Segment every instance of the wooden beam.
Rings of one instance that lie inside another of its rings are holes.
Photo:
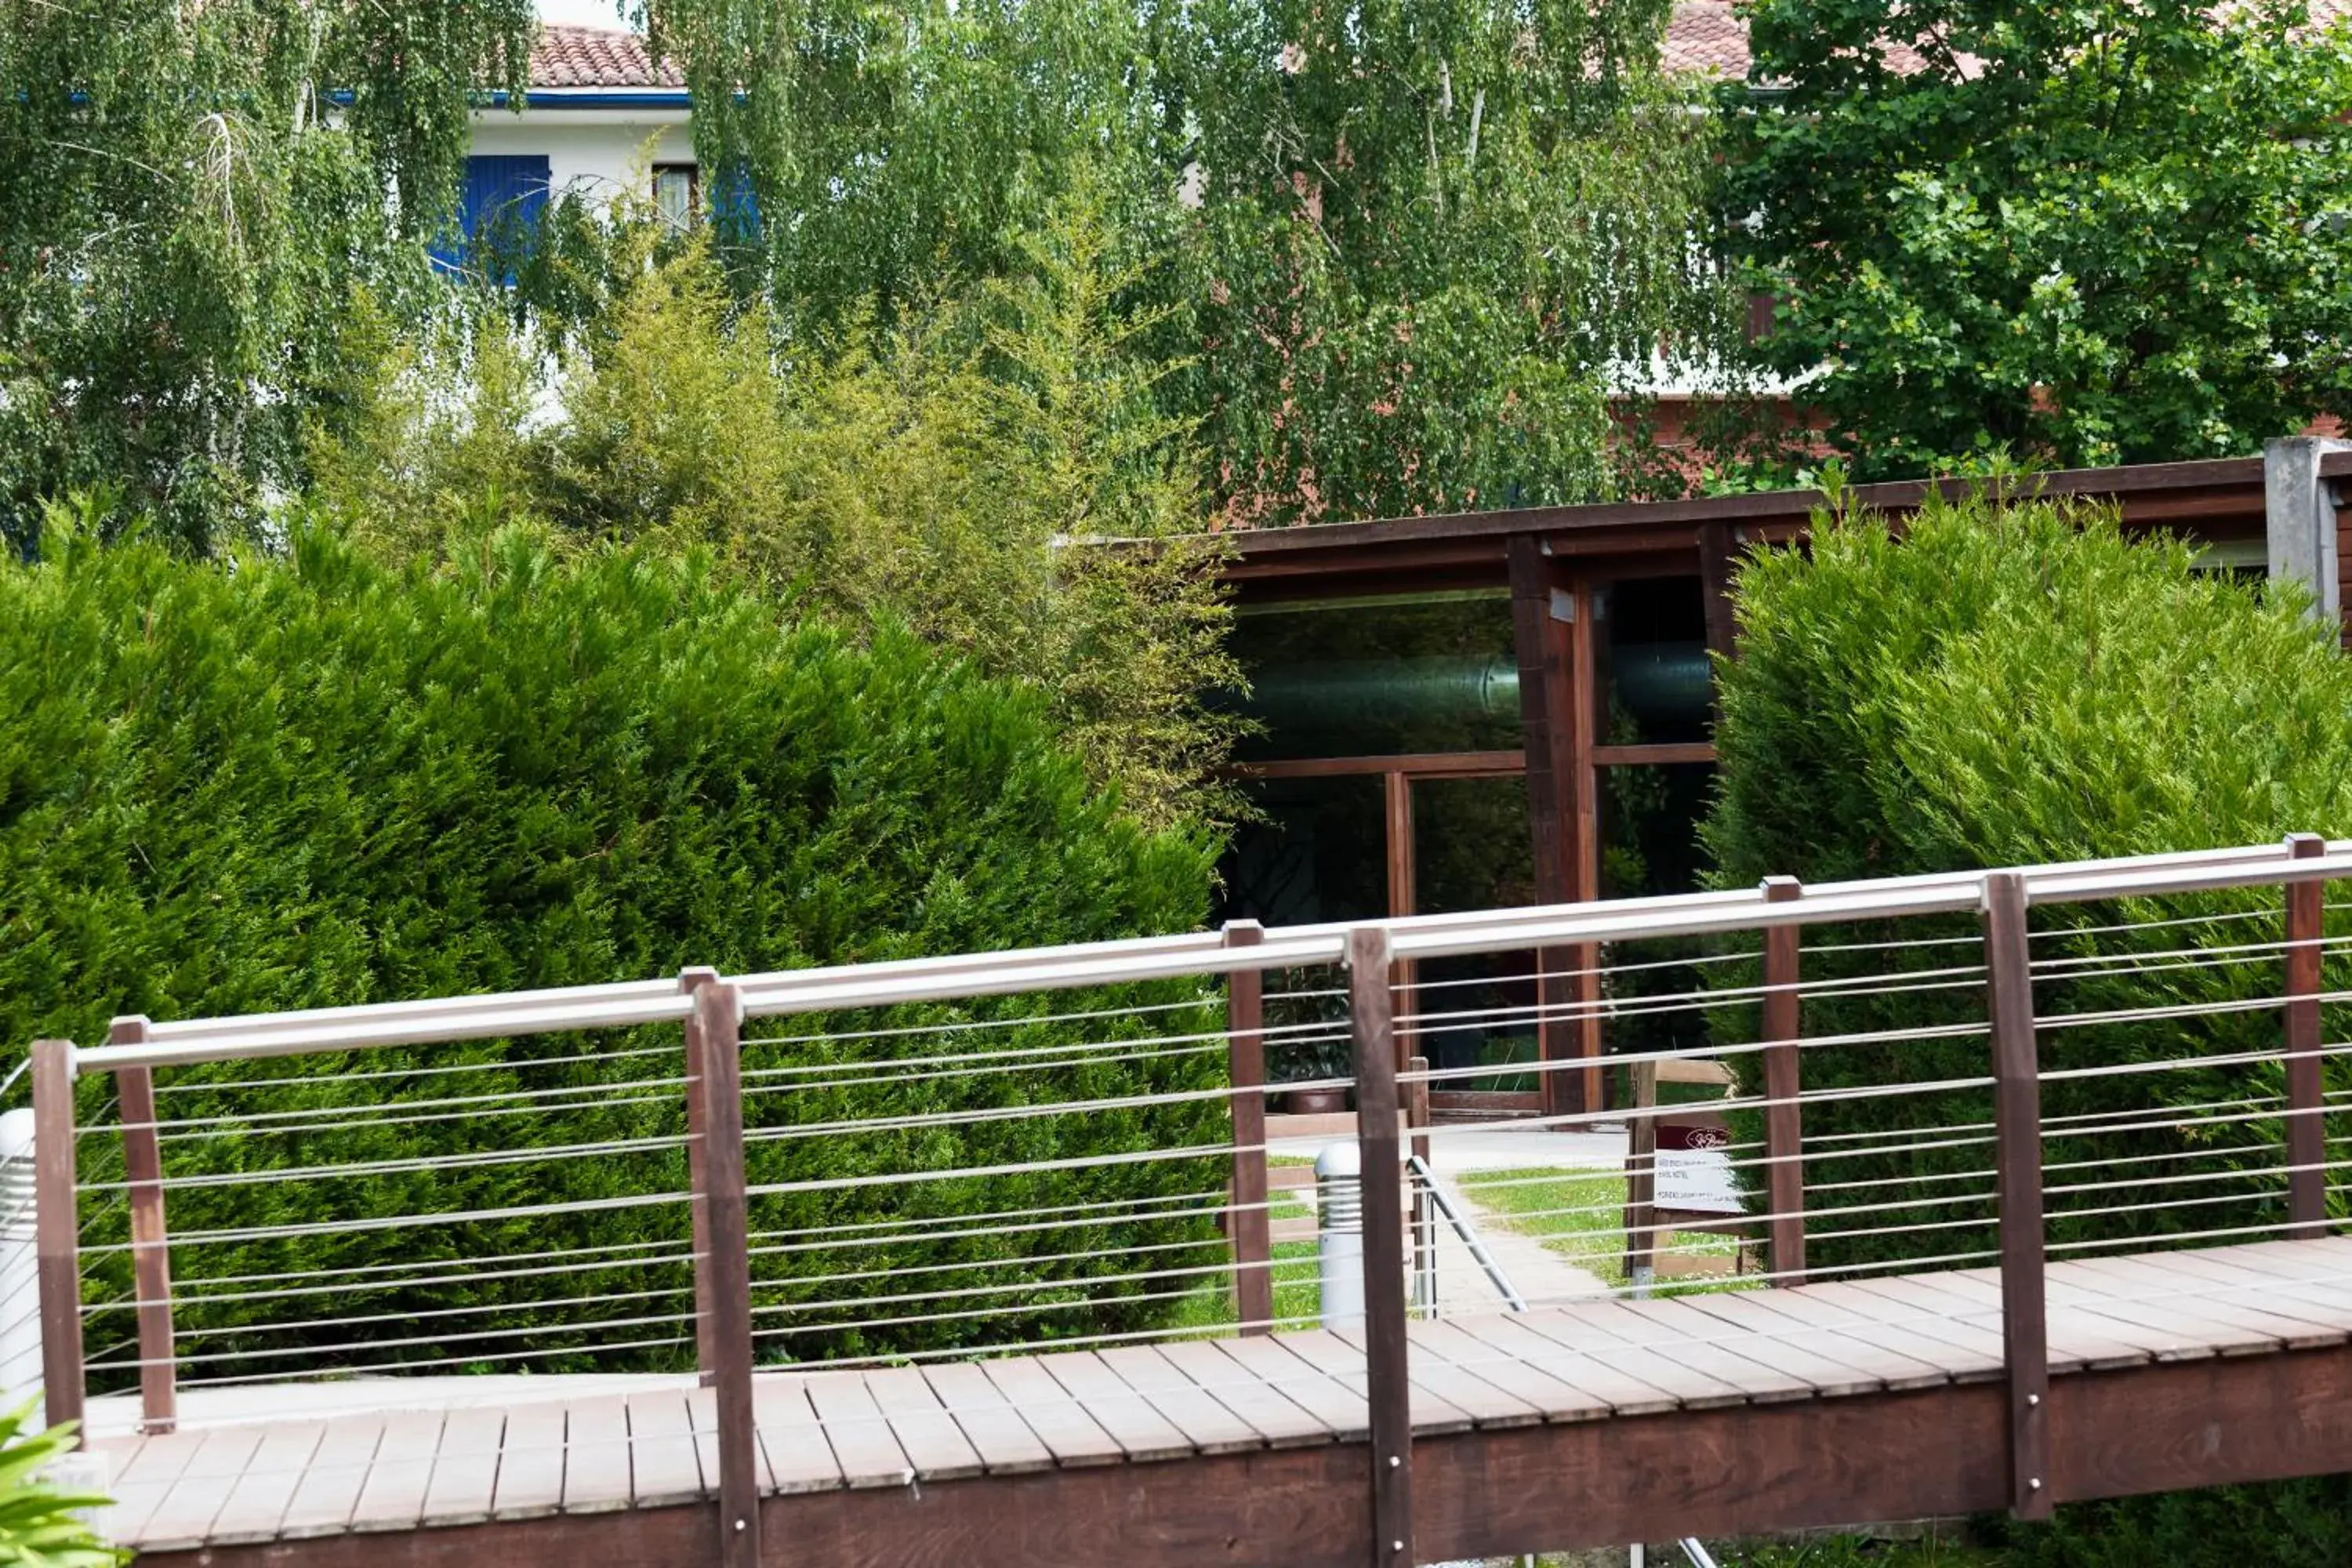
[[[2051,1447],[2044,1268],[2045,1248],[2037,1043],[2024,878],[2012,870],[1986,876],[1984,929],[1994,1079],[2003,1340],[2008,1405],[2011,1511],[2022,1520],[2045,1519],[2053,1506],[2049,1486]]]
[[[1767,1104],[1765,1115],[1769,1210],[1769,1230],[1773,1283],[1781,1287],[1801,1282],[1806,1268],[1804,1197],[1800,1096],[1801,1089],[1800,967],[1801,929],[1790,923],[1768,928],[1764,941],[1763,1052]],[[1762,887],[1767,902],[1790,902],[1801,897],[1801,886],[1795,878],[1765,878]]]
[[[68,1041],[52,1039],[34,1042],[31,1051],[35,1144],[35,1164],[37,1286],[41,1323],[46,1423],[52,1426],[79,1422],[83,1417],[85,1388],[79,1251],[79,1223],[77,1194],[77,1134],[73,1085],[72,1047]]]
[[[1510,584],[1535,887],[1538,903],[1562,904],[1573,900],[1568,774],[1572,763],[1569,733],[1570,674],[1555,616],[1556,570],[1533,535],[1517,535],[1509,543]],[[1538,1053],[1539,1063],[1563,1061],[1575,1055],[1575,1031],[1567,1016],[1576,993],[1563,973],[1576,966],[1570,950],[1551,947],[1537,952]],[[1545,1114],[1564,1114],[1574,1094],[1567,1073],[1548,1069],[1538,1079]]]
[[[1596,745],[1591,751],[1594,766],[1654,765],[1702,763],[1711,763],[1717,760],[1717,747],[1710,742],[1666,742],[1617,745]]]
[[[2326,1162],[2321,1007],[2324,883],[2315,879],[2287,884],[2285,891],[2287,952],[2285,957],[2285,1084],[2287,1098],[2285,1153],[2289,1173],[2291,1237],[2315,1237],[2326,1235]],[[2303,858],[2325,855],[2326,842],[2321,835],[2295,834],[2286,840],[2290,857]]]
[[[1363,1562],[1374,1568],[1410,1568],[1416,1562],[1412,1500],[1411,1390],[1408,1376],[1399,1118],[1390,943],[1385,927],[1356,927],[1349,932],[1349,1003],[1359,1117],[1365,1321],[1363,1329],[1369,1395],[1370,1465],[1372,1540]]]
[[[1400,773],[1413,777],[1479,777],[1511,776],[1526,769],[1526,753],[1513,749],[1475,752],[1287,759],[1233,764],[1227,771],[1232,777],[1263,779],[1309,778],[1379,775]]]
[[[1263,1032],[1263,971],[1246,968],[1228,974],[1228,1049],[1234,1177],[1229,1228],[1233,1251],[1234,1299],[1239,1332],[1263,1335],[1272,1331],[1273,1292],[1267,1170],[1265,1071]],[[1223,944],[1229,948],[1255,946],[1263,941],[1263,929],[1256,921],[1236,921],[1223,927]]]
[[[152,1072],[146,1067],[127,1068],[115,1074],[130,1218],[142,1406],[141,1431],[164,1435],[176,1429],[176,1364],[168,1240]],[[109,1045],[137,1044],[149,1038],[149,1020],[143,1016],[116,1018],[109,1027]]]
[[[1391,771],[1383,775],[1384,831],[1387,911],[1391,918],[1405,918],[1416,913],[1416,847],[1411,777],[1402,772]],[[1408,1014],[1419,1011],[1416,963],[1399,960],[1390,978]],[[1395,1030],[1391,1071],[1399,1070],[1412,1052],[1419,1030],[1407,1026]]]
[[[1592,901],[1600,898],[1599,775],[1594,758],[1605,701],[1599,677],[1594,595],[1588,583],[1578,581],[1569,591],[1570,619],[1552,623],[1553,635],[1564,645],[1564,664],[1569,672],[1566,776],[1570,896],[1574,901]],[[1573,1056],[1595,1065],[1602,1054],[1599,946],[1580,944],[1569,949],[1573,976],[1570,995],[1576,1007]],[[1603,1074],[1597,1065],[1572,1075],[1577,1087],[1569,1110],[1588,1112],[1601,1110],[1604,1103]]]
[[[761,1568],[761,1536],[758,1484],[759,1460],[753,1407],[746,1174],[741,1121],[740,997],[733,986],[713,982],[695,988],[693,1007],[704,1044],[701,1079],[709,1222],[709,1295],[699,1304],[701,1315],[709,1319],[719,1464],[719,1562],[722,1568]]]

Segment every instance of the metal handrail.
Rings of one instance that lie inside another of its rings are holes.
[[[748,1017],[1192,977],[1342,962],[1349,925],[1325,924],[1270,930],[1259,945],[1228,948],[1215,932],[761,973],[735,980]],[[112,1070],[383,1046],[681,1022],[690,1005],[674,980],[650,980],[562,989],[148,1024],[145,1039],[76,1049],[77,1070]],[[1980,910],[1988,870],[1818,885],[1798,899],[1769,902],[1759,889],[1361,922],[1388,931],[1394,958],[1415,958]],[[2320,856],[2292,859],[2283,844],[2045,865],[2022,870],[2029,902],[2076,901],[2352,877],[2352,841],[2336,840]]]
[[[1428,1163],[1419,1154],[1409,1155],[1406,1163],[1439,1213],[1450,1226],[1509,1307],[1515,1312],[1526,1312],[1528,1304],[1477,1235],[1475,1229],[1446,1194]]]

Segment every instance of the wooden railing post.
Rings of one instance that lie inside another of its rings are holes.
[[[2049,1517],[2049,1435],[2041,1117],[2035,1017],[2024,879],[2016,872],[1994,872],[1984,882],[1984,939],[1995,1089],[1996,1151],[2004,1358],[2009,1400],[2011,1511],[2021,1520]]]
[[[1657,1228],[1655,1220],[1656,1120],[1658,1069],[1656,1061],[1640,1061],[1630,1068],[1632,1102],[1628,1115],[1627,1193],[1624,1222],[1625,1237],[1624,1268],[1630,1285],[1639,1293],[1645,1293],[1654,1275]]]
[[[720,1562],[724,1568],[760,1568],[760,1535],[752,1386],[753,1343],[751,1339],[745,1157],[742,1133],[740,1055],[741,1011],[740,993],[714,977],[693,987],[693,1018],[699,1027],[702,1059],[698,1086],[702,1105],[708,1254],[708,1292],[698,1302],[699,1316],[706,1321],[718,1422]]]
[[[1241,1334],[1270,1333],[1274,1313],[1267,1169],[1265,1068],[1263,1030],[1263,972],[1255,968],[1233,971],[1228,976],[1228,1046],[1234,1158],[1233,1206],[1229,1215],[1236,1315]],[[1223,942],[1229,948],[1254,946],[1263,940],[1263,929],[1256,921],[1237,921],[1223,926]]]
[[[1349,932],[1348,954],[1360,1160],[1361,1212],[1373,1540],[1372,1568],[1408,1568],[1414,1563],[1412,1485],[1412,1441],[1403,1279],[1402,1182],[1391,949],[1388,932],[1381,927],[1359,927]]]
[[[2313,1238],[2326,1235],[2326,1184],[2321,1011],[2324,884],[2316,879],[2288,883],[2285,891],[2287,952],[2285,957],[2285,1085],[2287,1099],[2285,1153],[2289,1173],[2290,1237]],[[2293,858],[2324,856],[2326,843],[2319,835],[2298,834],[2287,837],[2287,851]]]
[[[175,1347],[168,1244],[152,1071],[145,1066],[121,1068],[115,1073],[128,1192],[137,1334],[141,1367],[142,1431],[150,1434],[168,1434],[176,1428]],[[142,1016],[116,1018],[110,1027],[109,1045],[136,1044],[149,1037],[149,1020]]]
[[[35,1133],[36,1226],[46,1423],[52,1427],[83,1420],[85,1390],[78,1245],[76,1131],[71,1044],[62,1039],[36,1041],[31,1055]]]
[[[700,1009],[689,1014],[683,1028],[683,1066],[688,1136],[687,1146],[692,1257],[691,1273],[696,1311],[697,1365],[703,1386],[712,1385],[715,1371],[710,1312],[710,1248],[705,1102],[701,1090],[705,1076],[706,1049]],[[707,967],[690,967],[680,973],[679,991],[691,996],[719,979],[717,970]]]
[[[1775,1285],[1801,1284],[1805,1271],[1804,1189],[1801,1149],[1801,1068],[1800,927],[1790,924],[1769,927],[1764,934],[1763,1057],[1767,1105],[1765,1118],[1771,1274]],[[1767,902],[1788,902],[1801,897],[1801,884],[1791,877],[1765,878],[1761,887]]]

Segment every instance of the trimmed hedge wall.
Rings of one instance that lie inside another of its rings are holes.
[[[1739,573],[1740,659],[1722,668],[1718,795],[1704,830],[1725,887],[1789,873],[1810,882],[2256,843],[2294,832],[2352,833],[2352,667],[2296,592],[2197,571],[2189,546],[2166,538],[2126,540],[2110,512],[2041,501],[1999,506],[1982,498],[1924,510],[1896,541],[1877,517],[1816,517],[1810,552],[1759,552]],[[2284,1219],[2283,1128],[2268,1103],[2237,1121],[2187,1109],[2284,1092],[2274,1058],[2043,1084],[2043,1116],[2152,1121],[2163,1107],[2185,1108],[2181,1122],[2105,1137],[2046,1137],[2049,1199],[2051,1244],[2272,1225]],[[1874,1132],[1991,1121],[1988,1089],[1806,1105],[1807,1184],[1886,1183],[1809,1197],[1809,1261],[1829,1267],[1978,1253],[1995,1245],[1991,1204],[1950,1198],[1990,1189],[1990,1140],[1853,1158]],[[2092,964],[2042,975],[2035,990],[2040,1016],[2279,995],[2281,955],[2225,951],[2284,936],[2276,890],[2037,909],[2035,958],[2137,953],[2155,972],[2115,976]],[[2268,1518],[2284,1563],[2338,1562],[2342,1532],[2299,1527],[2341,1507],[2347,1485],[2339,1479],[2065,1510],[2057,1528],[2016,1532],[2020,1562],[2090,1565],[2243,1553],[2248,1517]],[[1809,929],[1805,978],[1908,972],[1914,990],[1872,999],[1806,1000],[1805,1033],[1817,1036],[1983,1020],[1978,921]],[[2044,1069],[2278,1050],[2283,1016],[2267,1006],[2232,1015],[2042,1031]],[[1979,1036],[1882,1046],[1809,1047],[1802,1059],[1807,1090],[1977,1077],[1990,1072],[1987,1041]],[[1750,1004],[1719,1010],[1717,1037],[1754,1038],[1757,1009]],[[1836,953],[1830,946],[1942,936],[1956,944]],[[1830,1233],[1913,1223],[1942,1228],[1841,1240]],[[1742,1055],[1743,1091],[1760,1091],[1760,1061]],[[2352,970],[2331,953],[2325,984],[2346,989]],[[2345,1039],[2346,1009],[2328,1007],[2326,1039]],[[2344,1058],[2329,1059],[2328,1088],[2352,1089]],[[2194,1170],[2215,1180],[2117,1185]],[[2184,923],[2116,933],[2089,928],[2155,921]],[[2173,1555],[2132,1553],[2160,1540]]]
[[[860,647],[710,580],[699,563],[618,552],[559,563],[526,532],[506,532],[444,573],[387,573],[316,532],[278,556],[192,565],[154,546],[57,538],[46,560],[0,572],[0,1025],[15,1046],[45,1035],[96,1042],[117,1012],[174,1018],[650,977],[708,963],[730,973],[1190,930],[1205,915],[1214,847],[1202,835],[1142,833],[1055,742],[1034,693],[982,679],[896,633]],[[678,1366],[688,1362],[683,1268],[627,1266],[626,1246],[683,1240],[682,1204],[369,1232],[350,1226],[375,1215],[497,1209],[684,1190],[677,1028],[295,1058],[159,1074],[169,1178],[376,1163],[375,1174],[173,1189],[173,1237],[242,1226],[314,1226],[312,1235],[175,1245],[190,1378],[404,1362],[502,1366],[521,1349],[575,1342],[595,1357],[528,1365]],[[907,1068],[833,1071],[825,1063],[1076,1044],[1222,1026],[1213,987],[1182,984],[754,1026],[770,1040],[883,1024],[947,1025],[1145,1004],[1171,1007],[1139,1016],[746,1047],[751,1180],[763,1183],[1194,1145],[1222,1136],[1216,1102],[842,1136],[819,1123],[1211,1087],[1223,1081],[1222,1051],[915,1079]],[[1169,1310],[1132,1284],[1095,1287],[1104,1310],[1050,1311],[1077,1291],[1038,1280],[1119,1272],[1117,1258],[1046,1264],[1045,1254],[1115,1250],[1145,1238],[1109,1218],[1087,1228],[1022,1234],[982,1223],[955,1240],[845,1250],[782,1237],[754,1265],[762,1279],[930,1266],[908,1289],[974,1288],[972,1321],[819,1332],[814,1327],[938,1310],[861,1305],[893,1288],[875,1279],[761,1291],[770,1358],[1133,1329]],[[1215,1189],[1225,1169],[1207,1160],[759,1199],[753,1229],[820,1234],[843,1225]],[[313,1281],[248,1281],[268,1299],[205,1306],[202,1279],[367,1268],[400,1279],[437,1259],[576,1250],[575,1268],[470,1285],[310,1294]],[[120,1299],[128,1285],[119,1194],[99,1194],[88,1214],[89,1299]],[[530,1145],[604,1145],[594,1155],[491,1165],[469,1157]],[[84,1140],[84,1180],[119,1180],[119,1140]],[[1211,1232],[1199,1222],[1154,1227],[1150,1239],[1204,1246]],[[96,1316],[92,1353],[129,1335],[126,1314]],[[82,1085],[84,1120],[107,1121],[110,1079]],[[589,1319],[608,1328],[553,1342],[538,1330]],[[520,1089],[564,1091],[541,1100],[461,1100]]]

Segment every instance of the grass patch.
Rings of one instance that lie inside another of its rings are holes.
[[[1540,1240],[1547,1247],[1598,1276],[1612,1288],[1625,1286],[1623,1212],[1627,1182],[1620,1172],[1518,1170],[1465,1173],[1456,1179],[1465,1192],[1480,1207],[1499,1216],[1511,1230]],[[1727,1263],[1736,1254],[1737,1244],[1733,1237],[1700,1232],[1677,1232],[1668,1245]]]
[[[1313,1240],[1276,1243],[1272,1248],[1273,1309],[1278,1331],[1311,1326],[1320,1314],[1318,1247]],[[1202,1331],[1234,1325],[1238,1321],[1230,1276],[1211,1277],[1178,1303],[1170,1327],[1175,1331]],[[1314,1218],[1314,1208],[1293,1190],[1270,1191],[1269,1221]],[[1270,1155],[1269,1165],[1312,1165],[1312,1160]]]

